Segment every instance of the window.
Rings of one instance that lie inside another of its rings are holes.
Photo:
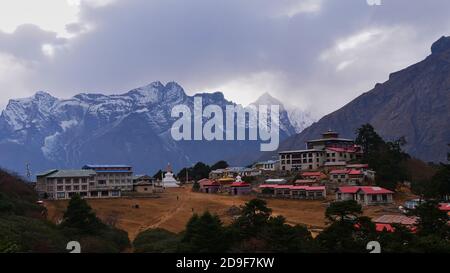
[[[65,189],[66,191],[70,191],[72,187],[70,186],[66,186]]]
[[[112,191],[111,194],[111,196],[116,197],[120,196],[120,191]]]
[[[81,189],[83,190],[87,190],[87,185],[82,185]]]
[[[58,192],[57,195],[57,199],[60,199],[65,198],[65,193],[63,192]]]
[[[383,194],[382,196],[382,200],[385,202],[389,200],[388,199],[387,194]]]
[[[57,184],[63,184],[63,179],[59,178],[58,180],[57,178]]]
[[[57,190],[59,191],[63,191],[64,189],[64,187],[62,186],[57,186]]]
[[[374,202],[378,201],[377,200],[377,195],[372,195],[371,200]]]
[[[340,193],[337,194],[337,199],[340,200],[342,199],[342,194]]]

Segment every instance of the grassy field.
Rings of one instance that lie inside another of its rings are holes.
[[[229,223],[232,219],[226,212],[232,205],[239,206],[255,197],[253,196],[233,196],[196,193],[187,188],[178,188],[174,189],[168,189],[157,198],[143,198],[97,199],[88,201],[98,215],[103,221],[116,223],[117,227],[127,231],[132,241],[138,233],[149,228],[160,227],[175,232],[179,232],[183,230],[187,222],[194,212],[201,213],[207,210],[220,216],[225,223]],[[283,215],[290,224],[305,224],[311,229],[321,229],[326,225],[324,215],[327,203],[332,200],[333,195],[327,200],[316,201],[298,200],[290,200],[268,199],[268,206],[273,209],[273,215]],[[47,201],[46,205],[48,209],[48,216],[51,221],[56,222],[62,218],[63,213],[66,208],[68,201]],[[372,217],[384,214],[393,214],[397,205],[386,207],[369,207],[364,209],[365,215]],[[139,204],[139,208],[132,207]]]

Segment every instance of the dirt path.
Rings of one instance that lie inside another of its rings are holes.
[[[167,213],[166,213],[159,218],[157,222],[151,225],[144,227],[140,228],[140,231],[144,231],[148,229],[151,229],[158,228],[163,224],[173,217],[179,212],[181,211],[181,210],[184,206],[187,203],[186,198],[182,198],[181,203],[180,200],[177,200],[178,202],[176,207]]]
[[[159,198],[137,198],[103,199],[87,200],[98,216],[104,221],[114,216],[117,220],[115,226],[128,232],[131,242],[142,231],[152,228],[163,228],[176,233],[183,231],[186,224],[194,212],[200,214],[207,210],[218,215],[225,224],[229,224],[233,220],[226,212],[232,206],[241,206],[256,196],[235,196],[195,193],[187,188],[166,189]],[[268,205],[273,211],[273,215],[283,215],[289,224],[303,224],[313,229],[319,230],[325,227],[326,201],[267,199]],[[64,201],[48,201],[46,205],[48,209],[48,219],[53,222],[61,219],[68,202]],[[386,207],[368,207],[364,209],[365,215],[373,217],[388,213]],[[328,201],[332,201],[332,195]],[[135,208],[137,204],[139,208]]]

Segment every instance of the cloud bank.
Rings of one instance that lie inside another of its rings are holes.
[[[431,43],[443,35],[450,35],[450,2],[445,0],[423,1],[397,0],[384,0],[382,6],[369,6],[365,0],[245,0],[226,0],[221,1],[199,0],[180,1],[176,0],[72,0],[67,3],[77,8],[75,20],[61,20],[64,30],[55,25],[54,29],[30,22],[19,26],[13,31],[5,31],[0,23],[0,108],[4,107],[9,99],[29,95],[38,90],[46,90],[57,96],[68,97],[81,92],[121,93],[156,80],[179,82],[189,93],[221,91],[230,99],[246,105],[263,93],[268,92],[285,102],[310,111],[317,116],[334,111],[362,93],[371,89],[376,83],[387,80],[389,73],[401,69],[422,59],[429,54]],[[41,0],[40,4],[55,8],[54,0]],[[8,9],[8,4],[0,4],[0,10]]]

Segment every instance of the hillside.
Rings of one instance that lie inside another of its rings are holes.
[[[405,136],[407,143],[405,149],[409,154],[425,161],[445,162],[447,158],[447,145],[450,141],[450,37],[442,37],[431,46],[432,54],[422,61],[407,68],[390,75],[389,80],[382,84],[378,84],[370,91],[361,95],[340,109],[326,116],[299,134],[291,137],[280,145],[280,150],[303,149],[307,140],[316,138],[329,129],[337,131],[344,137],[355,138],[355,130],[363,124],[368,123],[372,124],[380,135],[387,140],[393,140]]]

